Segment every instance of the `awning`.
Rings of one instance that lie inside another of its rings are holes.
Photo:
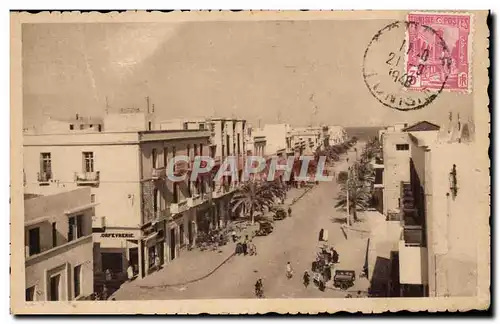
[[[53,218],[50,216],[44,216],[46,217],[41,217],[27,221],[24,224],[25,228],[26,227],[33,225],[38,224],[51,220]]]
[[[67,215],[68,215],[80,212],[88,209],[94,207],[100,203],[95,202],[93,203],[92,203],[76,207],[65,211],[64,213]]]
[[[399,246],[399,262],[400,284],[427,284],[427,249],[420,247],[406,247],[404,241],[400,241]]]

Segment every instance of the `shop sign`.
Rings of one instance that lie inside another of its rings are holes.
[[[100,237],[103,238],[121,238],[130,239],[134,239],[135,237],[134,233],[129,233],[126,232],[122,233],[101,233]]]

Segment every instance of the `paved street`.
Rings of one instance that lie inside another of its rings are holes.
[[[329,233],[329,244],[337,249],[340,255],[340,262],[337,268],[355,270],[358,275],[363,265],[366,249],[366,239],[352,237],[347,241],[340,227],[340,222],[346,214],[333,208],[339,187],[335,181],[320,183],[293,205],[292,217],[275,223],[274,232],[268,236],[254,238],[258,253],[256,256],[234,256],[210,276],[202,280],[182,286],[145,288],[138,285],[149,286],[166,284],[164,279],[172,275],[168,266],[150,278],[124,285],[113,297],[118,300],[131,299],[171,299],[214,298],[254,298],[254,284],[258,278],[263,278],[265,298],[274,298],[343,297],[347,295],[345,291],[331,289],[321,292],[312,284],[306,289],[302,284],[302,275],[305,270],[309,270],[318,250],[318,235],[321,228],[327,229]],[[209,252],[200,252],[212,258],[217,258],[216,262],[221,263],[234,247],[232,242],[223,253]],[[289,280],[285,278],[285,267],[290,260],[296,276]],[[212,270],[201,259],[195,271],[201,274],[203,269],[206,273]],[[345,156],[336,165],[336,171],[347,169]],[[363,288],[357,285],[351,289],[366,289],[368,283],[363,283],[363,279],[356,279]],[[351,164],[355,159],[356,155],[353,149],[349,154]],[[361,153],[362,143],[358,143],[358,149]],[[187,272],[191,269],[182,269]]]

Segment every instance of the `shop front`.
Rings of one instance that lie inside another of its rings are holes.
[[[137,275],[139,271],[139,261],[138,244],[140,236],[140,229],[112,229],[108,228],[105,232],[93,233],[94,247],[94,280],[97,285],[102,285],[106,283],[109,285],[118,285],[127,279],[127,268],[130,263],[133,267]]]
[[[144,263],[144,272],[146,275],[159,270],[164,265],[165,261],[165,247],[166,243],[165,236],[165,220],[157,223],[149,226],[143,229],[142,238],[143,236],[142,243],[144,249],[143,253],[144,257],[143,265]]]

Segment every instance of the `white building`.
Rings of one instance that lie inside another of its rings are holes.
[[[178,257],[189,244],[194,244],[199,220],[211,217],[201,217],[211,212],[212,207],[208,203],[208,194],[217,185],[204,178],[194,183],[188,182],[174,183],[165,179],[167,162],[175,155],[187,155],[191,157],[208,152],[210,134],[209,130],[136,131],[150,126],[148,116],[132,116],[125,114],[121,116],[108,116],[104,121],[111,120],[110,125],[104,124],[104,132],[68,132],[56,134],[37,134],[24,136],[25,193],[48,195],[84,187],[90,187],[92,202],[99,202],[93,222],[95,241],[101,256],[95,260],[97,274],[110,269],[119,276],[124,277],[129,262],[134,265],[139,275],[143,276],[152,270],[155,254],[160,257],[161,263],[168,262]],[[119,131],[119,120],[125,120],[129,131]]]
[[[25,247],[26,301],[63,301],[83,299],[88,298],[94,291],[92,224],[92,218],[96,204],[91,202],[91,190],[87,187],[57,194],[28,199],[24,201],[25,217],[24,221],[25,233]]]

